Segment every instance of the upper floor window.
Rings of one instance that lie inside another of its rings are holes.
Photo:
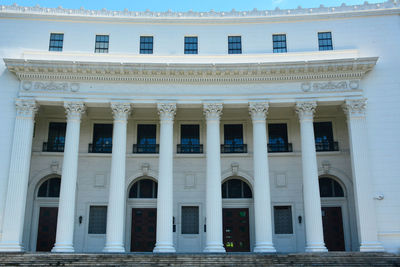
[[[63,47],[63,38],[64,34],[60,33],[52,33],[50,34],[49,51],[62,51]]]
[[[243,125],[241,124],[225,124],[224,127],[224,143],[221,147],[221,152],[224,153],[247,153],[247,146],[244,142],[243,137]]]
[[[43,182],[39,188],[37,197],[51,197],[58,198],[60,193],[61,178],[57,177],[48,179],[44,182]]]
[[[333,137],[332,122],[314,122],[314,131],[315,139],[316,151],[337,151],[338,149],[338,143],[334,141]]]
[[[89,222],[88,233],[91,234],[106,234],[107,218],[107,206],[90,206],[89,217]]]
[[[156,125],[154,124],[138,124],[137,127],[137,143],[133,148],[133,153],[158,153],[158,146],[156,143]]]
[[[269,137],[268,144],[268,152],[291,152],[292,150],[292,145],[288,143],[287,123],[274,123],[272,124],[268,124],[268,133]]]
[[[325,50],[333,50],[332,37],[332,36],[331,32],[319,32],[318,35],[319,49],[320,51]]]
[[[287,52],[286,35],[287,34],[274,34],[273,37],[273,53],[282,53]]]
[[[275,234],[293,234],[292,212],[291,206],[274,206],[274,230]]]
[[[96,153],[111,153],[112,151],[112,141],[113,125],[111,124],[94,124],[93,133],[93,143],[89,145],[89,152]]]
[[[109,35],[96,35],[95,46],[95,53],[108,53],[109,47]]]
[[[66,123],[58,122],[52,122],[49,124],[48,141],[44,143],[43,144],[43,151],[52,152],[63,152],[64,150],[65,141],[66,127]]]
[[[129,192],[129,198],[157,198],[157,194],[158,186],[156,182],[152,180],[148,179],[143,179],[134,183],[131,188]]]
[[[240,54],[242,53],[241,36],[228,36],[228,54]]]
[[[180,153],[202,153],[203,147],[200,143],[200,139],[199,126],[198,124],[190,125],[188,125],[184,124],[186,125],[181,125],[181,142],[178,146],[177,152]]]
[[[239,179],[230,179],[222,184],[222,198],[252,198],[252,192],[248,184]]]
[[[327,177],[321,177],[319,180],[319,185],[320,197],[344,197],[344,192],[342,187],[338,182],[331,178]]]
[[[140,36],[140,54],[153,54],[153,36]]]
[[[184,54],[198,54],[198,37],[185,37],[184,40]]]

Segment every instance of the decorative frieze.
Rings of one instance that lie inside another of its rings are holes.
[[[159,103],[157,104],[158,112],[159,116],[160,114],[160,120],[163,121],[167,120],[172,121],[174,120],[174,117],[176,113],[176,110],[177,108],[175,103]]]
[[[31,99],[16,99],[15,106],[16,104],[17,117],[21,117],[30,118],[34,117],[34,116],[37,111],[39,106],[38,105],[35,100]]]
[[[351,80],[349,81],[339,81],[317,82],[306,82],[301,84],[301,90],[305,92],[311,92],[336,91],[340,91],[355,90],[359,89],[359,80]]]
[[[347,116],[351,117],[356,116],[365,116],[365,112],[366,108],[367,100],[366,98],[361,98],[363,99],[346,100],[342,107]]]
[[[317,105],[315,101],[305,101],[303,102],[297,102],[296,105],[296,112],[301,120],[307,119],[311,119],[312,121]]]
[[[23,81],[21,86],[23,90],[28,91],[46,91],[67,92],[78,92],[80,88],[80,84],[78,83],[57,82],[52,81],[48,82],[41,82]]]
[[[269,106],[268,102],[253,102],[249,103],[249,112],[251,116],[253,121],[256,120],[265,120],[267,115]]]
[[[220,103],[208,103],[203,105],[203,109],[204,115],[205,115],[207,120],[214,119],[215,119],[219,120],[222,113],[223,105]]]

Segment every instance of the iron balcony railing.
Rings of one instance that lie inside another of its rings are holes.
[[[89,144],[89,150],[88,148],[89,153],[112,153],[112,143],[103,143],[101,144]]]
[[[317,152],[332,151],[339,151],[339,149],[338,142],[332,141],[325,141],[321,142],[317,142],[315,143],[316,149]]]
[[[184,154],[199,154],[203,153],[203,145],[201,144],[177,144],[177,153]]]
[[[64,143],[52,143],[44,142],[43,144],[42,151],[45,152],[64,152]]]
[[[133,153],[154,154],[158,154],[159,152],[159,144],[133,144]]]
[[[292,144],[290,143],[280,143],[276,144],[268,144],[268,152],[271,153],[288,152],[293,152]]]
[[[221,147],[221,153],[247,153],[247,144],[222,144]]]

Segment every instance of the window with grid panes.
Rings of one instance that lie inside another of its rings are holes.
[[[228,54],[241,54],[242,52],[241,40],[241,36],[228,36]]]
[[[182,207],[182,228],[181,230],[182,234],[199,234],[199,207],[195,206],[184,206],[186,207]]]
[[[198,37],[185,37],[184,50],[184,54],[198,54]]]
[[[287,52],[286,38],[286,34],[276,34],[274,35],[273,36],[273,53],[283,53]]]
[[[140,54],[153,54],[153,36],[140,36]]]
[[[291,206],[274,206],[274,218],[275,234],[293,234],[292,212]]]
[[[318,35],[319,50],[321,51],[328,50],[333,50],[332,37],[331,32],[319,32]]]
[[[64,34],[60,33],[52,33],[50,34],[49,51],[62,51],[63,47],[63,38]]]
[[[90,206],[89,219],[89,226],[88,233],[91,234],[106,234],[107,213],[107,206]]]
[[[96,35],[95,46],[95,53],[108,53],[109,47],[109,35]]]

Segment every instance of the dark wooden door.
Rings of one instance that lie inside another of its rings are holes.
[[[224,208],[223,211],[223,238],[224,246],[227,252],[246,252],[250,251],[249,226],[249,213],[247,208],[238,208],[228,209]]]
[[[50,251],[53,247],[55,242],[57,225],[58,207],[40,207],[39,220],[38,231],[37,236],[36,251]]]
[[[156,240],[156,220],[157,210],[152,208],[132,208],[132,217],[131,240],[131,251],[140,252],[152,252],[155,246]]]
[[[322,215],[323,225],[324,239],[326,246],[329,251],[345,251],[345,247],[343,227],[342,212],[341,207],[322,207]]]

